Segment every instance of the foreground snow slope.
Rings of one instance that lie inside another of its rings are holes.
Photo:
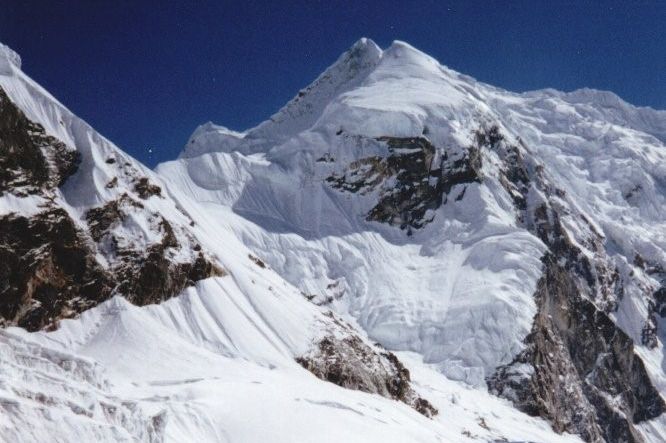
[[[237,329],[231,321],[207,324],[205,318],[214,318],[224,311],[230,316],[243,316],[233,308],[233,303],[244,304],[240,294],[220,296],[221,281],[206,281],[200,287],[158,306],[138,308],[116,298],[83,314],[80,319],[64,321],[61,330],[51,334],[31,334],[15,329],[1,333],[6,352],[1,363],[9,382],[2,392],[4,414],[3,435],[22,441],[39,441],[56,435],[64,441],[99,439],[103,441],[336,441],[447,442],[507,439],[511,441],[579,441],[575,438],[553,434],[547,423],[521,414],[504,401],[490,396],[485,391],[466,388],[447,380],[421,364],[415,357],[406,355],[420,391],[428,394],[443,413],[433,419],[425,418],[405,405],[377,396],[344,389],[318,380],[291,360],[276,356],[263,337],[254,340],[251,353],[262,354],[260,359],[251,358],[243,348],[228,350],[229,338],[214,338],[237,331],[252,334],[253,328],[246,325]],[[280,340],[275,334],[267,333],[267,339]],[[39,428],[27,425],[40,422]]]

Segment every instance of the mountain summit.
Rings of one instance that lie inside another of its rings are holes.
[[[16,442],[48,438],[161,441],[520,441],[657,442],[666,439],[663,305],[666,301],[666,112],[634,107],[611,93],[591,90],[511,93],[450,70],[406,43],[397,41],[384,50],[364,37],[274,115],[256,127],[239,133],[209,122],[196,129],[179,157],[150,171],[95,132],[23,74],[12,51],[0,46],[0,159],[6,172],[0,178],[0,238],[2,290],[0,301],[3,380],[0,431]]]

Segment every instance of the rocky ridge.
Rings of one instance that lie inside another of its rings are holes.
[[[3,326],[16,325],[32,330],[57,327],[58,320],[72,317],[106,300],[116,293],[124,295],[135,304],[142,305],[159,302],[178,294],[185,288],[207,277],[224,275],[224,271],[210,261],[194,238],[181,229],[177,236],[175,229],[165,217],[148,211],[143,204],[124,193],[100,207],[92,208],[85,213],[85,223],[78,222],[62,199],[59,189],[80,168],[81,154],[55,137],[47,134],[41,124],[29,120],[0,87],[0,193],[20,206],[21,200],[33,198],[38,200],[34,213],[9,212],[0,216],[0,322]],[[148,218],[150,229],[158,239],[144,249],[125,233],[122,237],[113,231],[122,227],[131,212],[135,219]],[[161,198],[161,190],[146,177],[135,179],[134,189],[140,199]],[[186,248],[193,252],[191,261],[180,262],[174,257]],[[107,164],[120,168],[128,168],[127,163],[117,164],[114,160]],[[187,238],[187,244],[181,245],[178,238]],[[105,257],[102,262],[99,257],[100,252]]]
[[[650,380],[643,363],[634,351],[633,340],[612,321],[609,314],[616,310],[623,296],[623,282],[612,260],[605,252],[602,239],[586,218],[567,203],[566,193],[553,185],[544,170],[529,154],[526,148],[508,144],[502,135],[488,147],[505,150],[505,179],[521,188],[522,192],[509,188],[517,197],[514,201],[517,210],[525,212],[519,219],[526,221],[526,226],[550,248],[542,259],[543,273],[535,294],[538,310],[531,333],[524,339],[528,347],[508,365],[500,367],[488,381],[489,390],[510,399],[525,412],[550,419],[556,431],[577,433],[587,441],[618,441],[639,442],[644,441],[633,425],[660,416],[666,409],[666,404]],[[562,214],[577,220],[580,232],[586,232],[589,251],[585,252],[571,241],[572,236],[561,223]]]

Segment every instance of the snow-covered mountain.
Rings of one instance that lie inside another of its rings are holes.
[[[71,440],[184,441],[662,441],[666,439],[663,307],[666,297],[666,112],[631,106],[611,93],[591,90],[566,93],[548,90],[517,94],[486,85],[451,70],[405,43],[395,42],[385,50],[363,38],[268,121],[242,133],[209,123],[196,129],[178,159],[148,170],[77,118],[20,70],[20,57],[0,46],[0,313],[5,329],[0,331],[0,434],[13,441]]]

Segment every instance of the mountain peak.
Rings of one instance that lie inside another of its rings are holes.
[[[442,67],[438,61],[424,52],[403,41],[395,40],[383,53],[383,65],[392,69],[402,71],[405,67],[409,67],[407,71],[400,72],[401,76],[405,75],[418,77],[429,73],[434,73],[441,76],[442,71]]]
[[[410,120],[409,125],[378,122],[377,135],[396,134],[410,135],[420,134],[423,129],[423,122],[418,118],[412,119],[408,116],[422,115],[422,111],[408,112],[419,106],[417,102],[423,98],[425,103],[430,103],[434,97],[443,95],[442,83],[450,83],[458,78],[456,73],[442,66],[432,57],[403,41],[395,40],[386,50],[382,50],[371,38],[363,37],[356,41],[309,85],[298,92],[295,97],[267,120],[247,131],[242,141],[236,137],[230,138],[217,130],[206,131],[205,146],[198,146],[205,141],[198,133],[191,136],[182,158],[205,152],[235,150],[245,153],[264,152],[297,134],[315,125],[325,113],[339,109],[344,113],[348,112],[346,105],[358,102],[358,108],[370,108],[388,111],[399,109]],[[462,103],[466,97],[460,97],[462,92],[452,86],[446,88],[446,97],[442,97],[441,103]],[[402,81],[422,80],[431,84],[426,88],[411,88],[412,93],[404,94],[404,85],[398,83]],[[365,120],[356,119],[355,123],[345,120],[350,129]],[[365,90],[365,94],[357,94],[359,88]],[[336,103],[339,97],[346,97],[341,103]],[[388,90],[395,91],[387,95]]]
[[[354,43],[346,53],[349,53],[353,51],[366,51],[370,53],[377,53],[381,54],[382,50],[372,39],[366,37],[362,37]]]
[[[386,51],[390,53],[390,52],[401,51],[408,51],[420,54],[427,56],[427,55],[413,46],[406,42],[401,40],[394,40],[391,44]]]
[[[250,138],[278,140],[284,139],[309,127],[317,120],[329,102],[335,97],[359,85],[379,63],[382,57],[382,51],[375,42],[367,38],[362,38],[357,41],[346,51],[312,83],[298,92],[296,96],[268,120],[247,133]]]
[[[666,319],[666,222],[666,147],[649,134],[666,135],[666,112],[630,106],[609,92],[584,89],[568,93],[546,90],[518,94],[495,88],[448,69],[407,43],[396,41],[383,51],[371,39],[361,38],[268,121],[244,133],[208,122],[196,128],[180,158],[148,170],[80,120],[20,70],[20,57],[0,45],[0,365],[3,412],[0,434],[8,441],[171,441],[186,435],[203,442],[226,438],[241,441],[309,441],[322,435],[335,441],[418,441],[663,442],[666,431],[666,373],[663,366]]]

